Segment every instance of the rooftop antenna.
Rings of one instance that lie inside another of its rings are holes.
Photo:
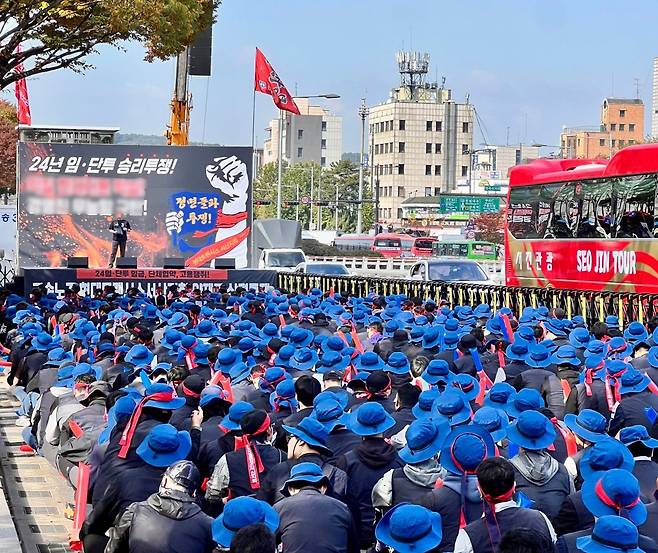
[[[635,85],[636,91],[636,98],[639,99],[639,90],[640,86],[639,82],[639,78],[634,78]]]
[[[400,51],[396,53],[396,59],[398,64],[401,81],[401,86],[409,88],[409,97],[412,101],[416,96],[415,91],[423,86],[425,82],[429,67],[430,59],[429,53],[425,53],[409,51]]]
[[[506,146],[509,146],[509,140],[510,130],[510,126],[507,126],[506,129]]]

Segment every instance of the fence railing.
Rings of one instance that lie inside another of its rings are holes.
[[[401,279],[392,279],[355,276],[344,276],[316,275],[293,273],[278,273],[278,286],[284,290],[298,293],[314,288],[319,288],[325,292],[332,290],[337,293],[365,296],[372,292],[380,295],[405,294],[410,297],[417,297],[424,300],[431,299],[437,302],[446,301],[452,308],[456,305],[476,305],[482,303],[490,304],[494,310],[504,306],[511,308],[518,317],[526,306],[534,307],[563,308],[569,319],[576,315],[582,315],[588,323],[604,319],[606,315],[613,314],[619,316],[621,326],[629,321],[636,320],[643,323],[658,315],[658,295],[640,294],[622,294],[610,292],[596,292],[568,290],[529,288],[516,288],[503,286],[477,285],[465,283],[424,282]]]
[[[14,262],[10,260],[6,259],[0,259],[0,287],[6,287],[11,286],[14,282],[15,277],[15,273]]]

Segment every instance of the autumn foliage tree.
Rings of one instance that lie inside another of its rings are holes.
[[[476,240],[486,241],[501,244],[503,243],[504,232],[505,212],[496,212],[494,213],[483,213],[474,218],[475,230],[475,236]]]
[[[8,101],[0,99],[0,194],[5,195],[10,195],[15,193],[16,181],[16,144],[18,140],[16,107]]]
[[[147,50],[146,59],[166,59],[176,54],[193,41],[196,34],[212,22],[215,8],[222,0],[0,0],[0,91],[20,78],[66,68],[82,71],[90,67],[85,58],[100,45],[121,46],[124,41],[136,41],[144,44]],[[20,54],[16,50],[18,45],[23,45]],[[23,71],[18,70],[23,63]]]

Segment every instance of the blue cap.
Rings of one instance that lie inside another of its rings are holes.
[[[474,471],[484,459],[495,455],[495,444],[490,434],[481,426],[472,424],[454,428],[445,440],[441,452],[440,463],[450,473],[460,475]]]
[[[288,495],[288,485],[296,483],[304,483],[318,484],[324,482],[328,485],[328,477],[323,472],[322,468],[318,465],[312,462],[303,462],[293,466],[290,470],[290,476],[284,483],[282,491],[283,495]]]
[[[501,409],[497,409],[493,407],[483,406],[474,413],[472,423],[480,426],[486,429],[491,435],[495,442],[500,442],[507,436],[507,428],[509,424],[509,419],[506,413]]]
[[[405,433],[406,444],[398,453],[401,459],[408,464],[415,464],[426,461],[438,454],[446,438],[450,432],[450,425],[445,421],[437,421],[427,418],[414,421],[409,425]]]
[[[358,407],[355,411],[345,414],[342,420],[349,430],[355,434],[365,437],[381,434],[393,427],[396,423],[392,416],[388,414],[381,404],[374,402],[367,402]]]
[[[596,517],[601,517],[607,515],[614,515],[626,518],[636,525],[641,525],[646,521],[647,515],[646,507],[640,499],[640,489],[638,480],[631,472],[621,469],[612,469],[599,475],[593,476],[584,482],[582,488],[582,500],[588,510]]]
[[[564,418],[564,422],[567,427],[579,437],[589,442],[594,443],[604,439],[609,439],[607,432],[608,420],[600,413],[591,409],[583,409],[578,415],[574,414],[567,414]]]
[[[509,425],[507,432],[507,436],[510,441],[522,448],[529,450],[536,451],[544,449],[550,446],[554,441],[556,436],[556,432],[550,420],[540,412],[531,410],[521,412],[516,420]]]
[[[376,526],[375,533],[377,540],[398,553],[416,553],[432,551],[439,546],[442,540],[442,523],[440,515],[422,506],[405,503],[401,503],[388,511]]]
[[[472,411],[468,399],[461,391],[455,388],[449,388],[439,395],[439,397],[435,400],[433,408],[436,413],[436,417],[441,420],[447,420],[452,427],[459,425],[471,419]]]
[[[626,519],[618,516],[610,515],[606,515],[596,519],[590,536],[581,536],[576,539],[576,547],[585,553],[645,553],[638,546],[639,533],[637,528],[633,523]]]
[[[506,412],[510,418],[514,418],[519,417],[521,413],[530,410],[536,410],[545,407],[545,403],[541,395],[537,390],[530,388],[524,388],[511,398],[506,408]]]
[[[150,465],[156,467],[167,467],[177,461],[185,459],[191,451],[192,443],[189,433],[186,431],[179,431],[170,424],[159,424],[151,429],[136,450],[137,455],[145,462]]]
[[[220,426],[229,431],[240,430],[240,422],[243,416],[255,409],[253,405],[245,401],[239,401],[230,406],[228,413],[221,421]]]
[[[641,443],[646,447],[651,449],[658,448],[658,439],[651,438],[645,426],[641,425],[633,425],[621,429],[619,433],[619,439],[621,443],[627,446],[634,443]]]
[[[626,446],[617,440],[611,438],[606,440],[602,440],[589,447],[584,450],[579,466],[580,473],[584,480],[588,480],[593,477],[597,477],[599,473],[603,473],[613,469],[622,469],[630,471],[633,469],[635,462],[633,456]]]
[[[278,513],[267,503],[251,497],[243,496],[231,500],[226,503],[222,514],[213,521],[211,527],[213,540],[222,547],[228,549],[236,532],[242,528],[255,524],[264,524],[273,534],[278,530],[280,519]]]
[[[308,445],[312,448],[326,454],[331,455],[331,450],[327,447],[328,432],[327,428],[316,419],[309,417],[304,417],[296,427],[283,425],[283,429],[290,434]]]

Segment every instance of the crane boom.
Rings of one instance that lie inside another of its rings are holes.
[[[189,77],[188,73],[189,57],[189,47],[186,47],[177,57],[174,95],[171,102],[171,109],[170,122],[165,133],[168,145],[187,145],[189,140],[190,112],[192,108],[191,101],[191,96],[188,92],[188,87]]]

